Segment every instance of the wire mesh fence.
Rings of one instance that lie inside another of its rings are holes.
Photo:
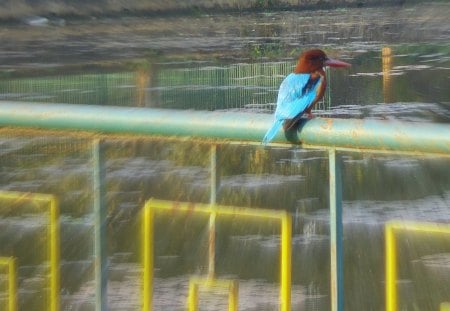
[[[223,66],[190,66],[179,67],[159,65],[147,70],[126,71],[113,73],[65,74],[41,77],[5,79],[0,80],[0,99],[11,100],[53,103],[87,104],[121,106],[141,106],[176,109],[217,110],[246,110],[267,113],[274,112],[278,88],[283,78],[292,71],[295,63],[291,62],[267,62],[265,63],[246,63]],[[330,107],[330,97],[328,92],[323,100],[315,109],[324,110]]]
[[[108,105],[132,105],[135,94],[134,77],[134,72],[116,72],[118,73],[82,74],[65,74],[50,76],[26,78],[4,79],[0,80],[0,99],[40,102],[57,103],[87,104]]]

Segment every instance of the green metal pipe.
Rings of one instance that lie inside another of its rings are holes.
[[[91,131],[108,133],[139,134],[220,139],[232,141],[241,141],[260,142],[273,119],[272,115],[240,112],[177,110],[127,107],[81,105],[24,103],[20,102],[0,101],[0,126],[14,126]],[[303,143],[308,145],[341,148],[450,154],[450,124],[443,124],[374,120],[338,119],[316,118],[303,123],[300,132],[295,131],[286,135],[290,141],[289,142],[282,131],[274,138],[274,143]]]

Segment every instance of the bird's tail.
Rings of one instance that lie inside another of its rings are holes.
[[[283,120],[275,120],[272,126],[266,133],[262,141],[262,144],[265,145],[269,143],[276,135],[281,127],[282,127]]]

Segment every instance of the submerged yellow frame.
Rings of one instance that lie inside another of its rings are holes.
[[[154,263],[153,259],[154,221],[154,216],[156,211],[188,212],[192,214],[200,213],[205,214],[215,214],[217,218],[222,215],[230,215],[246,217],[252,217],[279,220],[281,224],[281,246],[280,269],[280,311],[289,311],[291,307],[291,257],[292,223],[291,216],[287,211],[262,209],[240,208],[229,206],[225,206],[205,204],[184,203],[169,201],[151,199],[146,202],[143,212],[142,241],[143,278],[142,293],[142,310],[147,311],[152,310],[153,288],[153,271]]]
[[[8,270],[8,310],[11,311],[16,311],[17,309],[17,295],[17,279],[15,263],[15,258],[13,257],[0,257],[0,266],[6,266]]]
[[[450,225],[446,224],[432,223],[408,222],[396,222],[395,221],[386,223],[385,228],[385,256],[386,260],[385,265],[385,270],[386,286],[385,290],[386,300],[386,311],[398,311],[398,304],[397,279],[398,275],[397,268],[397,246],[395,234],[400,231],[409,231],[421,233],[429,233],[443,235],[441,234],[450,235]],[[448,305],[444,303],[439,307],[443,310],[448,310]]]
[[[47,234],[48,246],[48,256],[50,264],[49,282],[50,288],[48,295],[48,310],[53,311],[59,311],[60,304],[59,297],[60,280],[59,271],[60,250],[59,243],[59,213],[58,202],[55,196],[47,194],[30,193],[9,191],[0,191],[0,198],[13,201],[14,203],[18,203],[26,201],[31,201],[44,202],[49,204],[49,226]]]
[[[189,280],[188,308],[188,311],[198,311],[198,292],[200,287],[208,289],[217,288],[224,290],[228,290],[228,311],[238,311],[238,296],[239,286],[237,280],[224,280],[208,278],[196,278],[194,277]]]

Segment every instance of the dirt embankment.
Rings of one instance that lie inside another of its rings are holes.
[[[285,9],[290,8],[294,9],[321,8],[337,8],[349,6],[383,5],[400,4],[407,2],[419,2],[422,0],[190,0],[186,1],[172,0],[62,0],[4,0],[0,2],[0,20],[23,19],[33,16],[55,17],[56,16],[79,16],[102,15],[111,15],[124,13],[135,14],[158,14],[184,12],[197,13],[213,11],[265,9]]]

